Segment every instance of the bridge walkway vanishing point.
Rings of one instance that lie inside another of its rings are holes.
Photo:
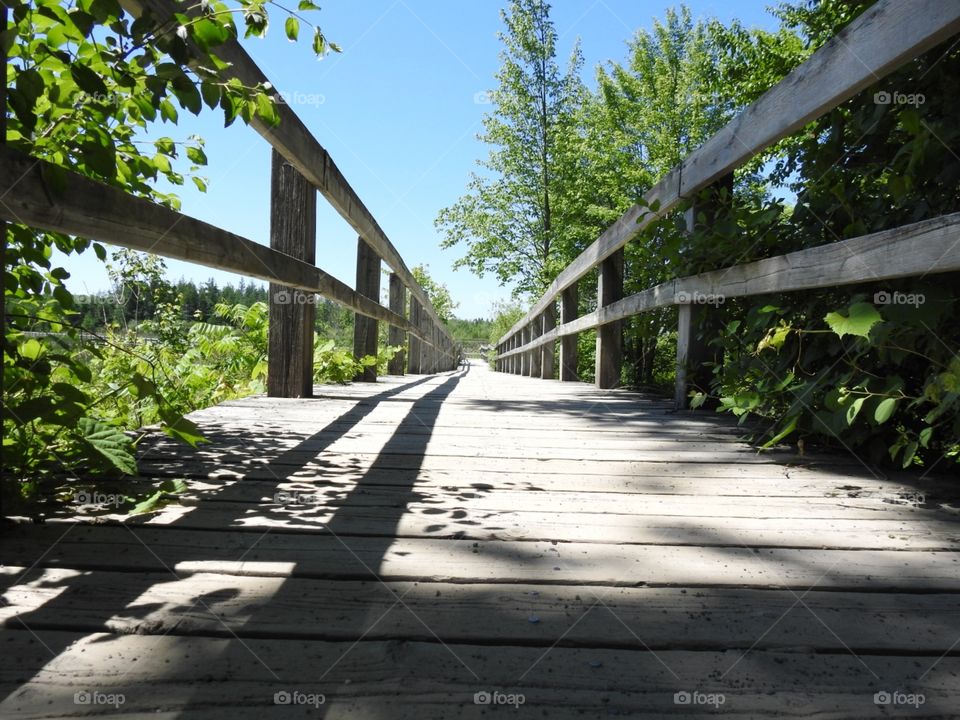
[[[956,510],[910,477],[878,478],[851,456],[794,456],[783,450],[761,454],[738,439],[739,429],[713,413],[674,412],[669,400],[624,391],[494,373],[476,362],[445,374],[381,378],[377,383],[316,387],[312,399],[248,398],[192,414],[212,443],[190,451],[158,434],[143,445],[140,481],[185,477],[188,493],[158,514],[113,524],[110,515],[14,526],[0,542],[3,632],[0,718],[98,717],[176,718],[297,717],[412,719],[506,717],[521,700],[518,716],[566,718],[726,713],[742,717],[955,717],[960,707],[960,570]]]

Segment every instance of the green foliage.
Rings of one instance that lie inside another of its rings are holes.
[[[440,320],[446,323],[452,319],[454,310],[460,305],[453,300],[447,285],[434,280],[429,273],[429,266],[422,264],[412,268],[411,273],[416,281],[425,292]]]
[[[66,168],[170,207],[180,206],[176,196],[159,192],[153,183],[160,178],[179,186],[188,177],[203,191],[206,180],[196,173],[207,163],[201,137],[177,141],[163,133],[151,134],[158,123],[176,124],[181,109],[197,115],[206,107],[223,111],[225,124],[257,118],[269,124],[277,123],[274,91],[266,85],[247,87],[237,80],[221,81],[216,72],[226,66],[215,49],[239,33],[234,17],[242,17],[246,36],[261,36],[269,25],[265,5],[259,0],[239,0],[239,13],[221,1],[196,5],[162,24],[149,14],[133,18],[114,0],[78,0],[65,5],[57,0],[13,1],[11,25],[1,37],[10,58],[5,67],[8,107],[6,142],[10,147],[53,164],[45,180],[54,195],[65,181],[58,168]],[[191,353],[179,295],[161,280],[158,261],[128,253],[118,254],[113,273],[134,296],[133,324],[112,325],[116,317],[104,317],[102,342],[92,343],[78,330],[85,319],[67,285],[68,271],[51,263],[53,247],[67,254],[90,251],[105,262],[106,249],[88,239],[38,231],[14,224],[6,225],[3,443],[5,469],[20,480],[15,495],[34,496],[45,482],[89,472],[133,474],[136,439],[129,431],[156,420],[169,435],[194,444],[200,440],[196,427],[182,416],[196,398],[236,391],[218,386],[197,394],[204,382],[216,380],[212,367],[187,367]],[[314,52],[339,49],[314,28]],[[318,9],[312,3],[303,2],[300,11]]]

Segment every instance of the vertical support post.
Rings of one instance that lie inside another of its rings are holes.
[[[359,236],[357,246],[356,285],[357,292],[379,303],[380,275],[381,260],[376,252],[363,238]],[[377,356],[378,321],[355,313],[354,326],[354,354],[358,359],[366,355]],[[377,382],[377,369],[375,365],[364,367],[353,380],[363,382]]]
[[[408,373],[415,374],[421,374],[421,341],[419,337],[413,333],[408,333],[408,348],[407,369]],[[413,326],[420,328],[420,317],[421,311],[420,304],[416,297],[411,293],[409,304],[409,320]]]
[[[706,364],[711,358],[711,349],[707,346],[706,337],[712,324],[705,300],[713,302],[717,298],[688,297],[686,303],[678,305],[678,329],[674,400],[676,409],[682,410],[688,407],[688,392],[691,384],[706,387],[710,382],[709,371]],[[733,186],[733,173],[720,178],[705,191],[706,199],[697,199],[685,213],[686,233],[691,234],[702,225],[697,216],[705,215],[707,224],[714,222],[716,215],[732,200]]]
[[[541,347],[541,378],[546,379],[553,379],[554,375],[555,359],[555,341],[552,341]],[[543,334],[547,334],[556,327],[556,302],[551,302],[545,310],[542,316],[542,326]]]
[[[315,311],[315,296],[287,286],[271,283],[269,287],[269,321],[267,390],[270,397],[311,397],[313,384],[313,346]],[[274,150],[271,163],[271,194],[270,247],[311,264],[315,263],[316,231],[316,188]]]
[[[530,357],[529,351],[520,352],[520,360],[519,375],[529,375]],[[528,324],[520,330],[518,341],[521,347],[526,345],[529,341],[530,337],[530,329]]]
[[[425,310],[421,306],[420,315],[420,328],[424,336],[420,344],[421,354],[420,361],[421,373],[426,374],[432,373],[430,358],[430,346],[427,340],[429,337],[428,327],[429,329],[429,319]]]
[[[406,343],[406,334],[403,329],[390,325],[388,329],[388,345],[401,348],[388,363],[388,373],[392,375],[404,375],[405,357],[404,347]],[[391,311],[401,316],[405,316],[406,310],[406,290],[399,276],[395,273],[391,273],[389,277],[389,307]]]
[[[613,388],[619,386],[623,350],[622,321],[615,321],[601,326],[597,329],[595,368],[595,380],[597,388]],[[609,305],[623,297],[623,278],[624,256],[622,248],[599,264],[598,285],[598,308]]]
[[[541,374],[541,348],[537,347],[529,352],[530,365],[528,373],[530,377],[540,378]],[[540,337],[542,330],[542,316],[538,315],[533,318],[529,325],[529,336],[531,343]]]
[[[576,334],[561,336],[560,343],[560,369],[559,376],[561,381],[578,381],[577,369],[578,365],[578,338]],[[578,283],[572,285],[561,293],[561,325],[570,322],[578,317]]]
[[[678,410],[686,409],[687,405],[688,373],[691,366],[692,355],[697,351],[696,345],[695,330],[701,315],[700,306],[694,306],[688,302],[678,306],[677,352],[676,361],[674,398],[675,406]]]

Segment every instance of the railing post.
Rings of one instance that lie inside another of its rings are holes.
[[[269,323],[267,392],[269,397],[311,397],[313,384],[313,349],[315,306],[315,296],[283,285],[269,283]],[[315,261],[316,235],[316,188],[273,149],[271,165],[270,247],[312,265]]]
[[[613,388],[619,386],[622,360],[622,321],[615,321],[597,327],[595,369],[595,380],[597,388]],[[598,282],[598,308],[612,304],[623,297],[623,276],[624,256],[622,247],[599,265]]]
[[[541,348],[537,347],[529,352],[530,365],[528,375],[538,379],[541,375]],[[529,324],[529,338],[532,343],[540,337],[542,330],[542,316],[536,315]]]
[[[525,351],[520,354],[520,361],[519,374],[524,375],[529,375],[530,361],[530,351]],[[519,343],[521,347],[526,345],[530,339],[530,328],[528,324],[521,329],[519,336]]]
[[[363,238],[359,236],[357,245],[356,288],[358,293],[379,302],[381,260],[375,251]],[[377,356],[378,321],[355,313],[354,324],[354,354],[358,359],[364,356]],[[377,382],[377,367],[373,366],[364,367],[353,380],[364,382]]]
[[[424,374],[429,374],[432,372],[430,360],[430,345],[426,338],[429,338],[429,319],[425,310],[421,306],[420,315],[420,328],[425,338],[420,344],[420,372]]]
[[[408,373],[415,374],[421,374],[421,347],[422,343],[419,337],[413,333],[408,333],[408,348],[407,369]],[[412,325],[419,329],[421,311],[420,304],[416,297],[411,293],[409,304],[409,320]]]
[[[678,305],[677,350],[674,399],[676,409],[681,410],[688,406],[688,393],[691,382],[703,386],[709,383],[709,371],[704,372],[711,353],[704,336],[711,324],[705,300],[715,301],[716,299],[688,297],[686,302]],[[708,197],[705,201],[695,200],[685,214],[686,233],[691,234],[701,225],[698,215],[704,214],[709,225],[722,206],[731,200],[733,189],[733,173],[722,177],[709,187]],[[726,203],[721,203],[721,192],[726,189]]]
[[[406,343],[406,334],[404,330],[391,324],[388,329],[388,345],[402,348],[388,361],[388,373],[392,375],[404,375],[405,357],[404,347]],[[391,311],[400,316],[405,316],[406,308],[405,296],[406,290],[399,276],[395,273],[391,273],[389,277],[389,306]]]
[[[541,378],[546,379],[553,379],[554,374],[555,356],[555,341],[551,341],[541,347]],[[542,326],[543,334],[547,334],[556,327],[556,302],[551,302],[545,310],[542,316]]]
[[[578,338],[576,334],[562,336],[560,340],[560,363],[559,380],[564,381],[578,381]],[[575,282],[561,293],[561,324],[570,322],[578,317],[578,284]]]

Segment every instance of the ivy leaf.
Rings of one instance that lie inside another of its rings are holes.
[[[134,475],[138,472],[131,440],[116,427],[89,417],[82,417],[77,422],[77,429],[81,438],[109,462],[114,468],[129,475]]]
[[[824,319],[831,330],[841,338],[847,335],[852,335],[867,338],[871,330],[877,323],[881,322],[882,318],[874,306],[868,303],[859,302],[850,305],[847,317],[838,312],[832,312],[827,314]]]

